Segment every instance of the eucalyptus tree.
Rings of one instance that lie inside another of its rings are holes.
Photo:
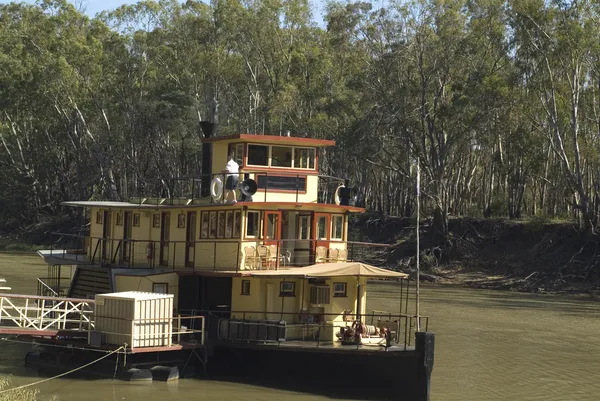
[[[406,84],[406,89],[410,95],[406,107],[411,113],[406,115],[405,140],[409,142],[413,159],[418,159],[424,174],[423,192],[432,204],[434,236],[437,241],[446,242],[448,238],[448,210],[453,166],[462,157],[457,151],[469,145],[469,140],[472,130],[472,105],[465,93],[465,84],[468,80],[469,71],[464,62],[464,49],[469,38],[467,30],[467,16],[463,11],[465,2],[458,0],[447,1],[422,1],[415,4],[409,10],[406,27],[410,37],[408,52],[410,65],[415,72]]]
[[[597,26],[592,19],[593,9],[588,2],[567,2],[557,1],[547,4],[542,1],[512,2],[512,21],[517,49],[517,56],[520,60],[523,76],[528,78],[527,87],[538,95],[540,112],[535,112],[531,117],[540,133],[546,135],[552,150],[560,164],[561,169],[570,193],[568,201],[577,212],[583,227],[590,231],[595,229],[597,222],[597,216],[591,206],[590,189],[586,184],[586,172],[581,145],[588,135],[582,122],[585,118],[581,113],[584,91],[589,79],[587,64],[590,50],[598,40]]]
[[[87,160],[94,159],[96,146],[101,140],[102,133],[95,129],[95,121],[101,118],[101,111],[94,108],[94,91],[100,81],[103,37],[109,33],[102,27],[77,12],[71,4],[62,0],[46,1],[36,5],[12,4],[0,6],[1,29],[0,54],[0,96],[3,100],[0,106],[0,133],[3,150],[2,157],[4,178],[9,182],[15,181],[15,193],[23,193],[24,203],[16,206],[18,213],[25,213],[28,219],[42,213],[54,213],[63,198],[77,196],[85,198],[90,193],[86,184],[93,179],[110,176],[111,166],[100,159],[98,165],[90,166]]]
[[[388,199],[396,187],[402,187],[399,182],[393,182],[391,177],[396,175],[388,157],[390,145],[386,138],[386,127],[380,122],[386,99],[378,90],[386,84],[377,76],[381,68],[381,58],[389,49],[385,43],[388,30],[384,29],[385,22],[391,20],[383,13],[373,11],[370,3],[362,2],[354,2],[349,4],[329,3],[327,11],[327,52],[331,60],[325,83],[324,102],[329,131],[334,133],[338,144],[336,151],[336,164],[338,171],[345,167],[360,193],[366,206],[381,213],[398,213],[395,200]]]

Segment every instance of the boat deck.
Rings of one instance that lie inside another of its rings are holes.
[[[28,342],[55,347],[95,351],[104,351],[109,352],[114,350],[118,346],[110,345],[92,346],[88,344],[86,340],[74,336],[83,334],[77,331],[61,330],[46,330],[42,331],[33,329],[27,329],[16,327],[0,327],[0,335],[4,335],[18,338],[19,342]],[[168,346],[141,347],[129,348],[124,352],[128,354],[136,354],[158,352],[165,352],[187,350],[191,350],[201,348],[205,348],[205,346],[195,341],[184,341]]]
[[[0,328],[0,335],[18,336],[41,337],[56,337],[60,332],[60,330],[50,329],[43,330],[39,330],[32,328],[24,328],[16,326],[2,325]]]
[[[222,346],[225,345],[234,348],[251,348],[256,349],[261,348],[278,349],[287,351],[316,352],[339,352],[343,353],[366,352],[371,353],[392,352],[396,353],[401,352],[415,352],[415,346],[399,346],[395,345],[387,348],[383,346],[371,344],[364,344],[359,346],[355,345],[344,345],[340,342],[333,342],[321,343],[309,341],[291,340],[292,341],[272,342],[244,342],[228,341],[218,343]]]

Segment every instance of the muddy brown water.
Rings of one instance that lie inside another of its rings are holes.
[[[427,285],[422,287],[421,312],[430,316],[430,330],[436,333],[435,363],[432,380],[432,401],[494,401],[498,400],[555,401],[575,400],[580,401],[600,400],[600,339],[600,301],[568,297],[467,289],[459,287]],[[61,401],[138,400],[150,401],[203,399],[218,400],[321,400],[332,399],[321,395],[310,394],[309,384],[305,393],[232,382],[189,379],[167,384],[163,382],[137,384],[114,380],[89,380],[66,377],[38,385],[40,400],[47,400],[56,395]],[[0,277],[6,278],[14,293],[35,293],[37,277],[45,276],[46,269],[40,258],[34,255],[0,253]],[[25,384],[45,378],[24,367],[23,359],[28,346],[0,342],[0,374],[12,374],[14,386]],[[368,309],[397,312],[399,307],[399,287],[389,284],[373,284],[368,287],[369,294]],[[347,383],[351,385],[365,386],[369,383]]]

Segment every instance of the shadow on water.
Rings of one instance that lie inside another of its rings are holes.
[[[397,395],[387,393],[378,389],[373,389],[370,384],[360,381],[360,370],[350,364],[344,367],[336,366],[332,369],[348,369],[348,386],[340,386],[338,382],[332,383],[324,377],[307,380],[286,376],[261,377],[254,372],[245,377],[219,373],[212,373],[200,374],[193,378],[179,379],[186,381],[186,385],[212,386],[214,382],[229,386],[235,386],[244,385],[279,391],[300,393],[309,396],[315,396],[338,400],[375,400],[380,401],[398,399]],[[54,377],[70,370],[73,366],[42,365],[26,366],[25,357],[28,352],[37,350],[40,348],[29,344],[1,342],[3,350],[2,361],[0,365],[0,376],[6,376],[11,375],[19,378],[19,382],[24,381],[31,383]],[[63,380],[74,380],[80,383],[77,387],[85,386],[87,382],[95,386],[101,385],[108,379],[113,379],[112,370],[115,362],[111,362],[99,370],[93,365],[86,369],[63,376]],[[123,384],[152,385],[152,381],[123,382]]]
[[[202,374],[193,378],[182,378],[178,381],[183,380],[191,384],[196,383],[200,386],[218,383],[225,385],[239,386],[243,385],[261,388],[265,390],[272,390],[299,393],[339,400],[362,400],[385,401],[398,399],[398,394],[387,394],[375,393],[368,384],[348,378],[348,386],[340,390],[338,383],[333,386],[323,381],[299,381],[292,377],[272,377],[268,378],[228,376],[209,374]],[[0,367],[0,376],[14,375],[31,382],[39,381],[56,376],[69,369],[58,367],[27,367],[23,366],[19,368],[15,366],[9,367],[4,366]],[[113,378],[109,375],[80,371],[62,377],[66,379],[76,380],[82,384],[78,386],[96,382],[101,383]],[[131,384],[149,386],[157,382],[147,381],[136,381]],[[129,384],[126,380],[123,384]],[[332,387],[336,387],[335,391]]]
[[[399,400],[399,394],[387,394],[381,391],[375,392],[368,383],[361,383],[359,371],[353,368],[349,368],[348,384],[344,389],[340,390],[339,382],[335,384],[336,391],[332,390],[332,385],[322,381],[316,380],[308,382],[300,382],[292,377],[262,378],[244,378],[232,376],[212,375],[196,378],[201,381],[207,379],[215,382],[250,385],[275,390],[289,391],[326,397],[330,399],[347,400],[363,400],[384,401]]]
[[[33,365],[27,365],[26,360],[28,353],[43,350],[39,346],[32,344],[19,343],[10,338],[5,338],[0,339],[0,344],[2,344],[2,358],[0,364],[0,376],[6,376],[10,375],[17,376],[21,378],[32,378],[43,379],[53,377],[67,372],[82,365],[58,365],[55,363],[47,363],[39,362]],[[115,367],[115,362],[109,361],[103,364],[104,361],[99,361],[88,368],[71,373],[65,376],[72,379],[91,381],[103,380],[113,378],[113,374]],[[97,358],[103,357],[104,353],[98,353]],[[97,368],[102,365],[102,369]]]

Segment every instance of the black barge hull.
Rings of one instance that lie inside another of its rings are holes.
[[[434,333],[416,333],[416,347],[408,349],[392,347],[388,348],[367,346],[336,346],[304,347],[291,344],[270,345],[235,342],[214,343],[203,349],[199,359],[192,354],[198,350],[127,355],[126,363],[122,356],[117,361],[117,355],[113,355],[78,372],[133,381],[169,380],[193,376],[220,380],[240,382],[302,392],[326,395],[335,398],[345,398],[367,400],[429,401],[431,375],[433,366]],[[98,358],[98,352],[66,350],[49,347],[28,353],[25,359],[26,365],[39,368],[49,375],[56,375],[81,366]],[[204,365],[199,361],[208,357],[208,363]]]

